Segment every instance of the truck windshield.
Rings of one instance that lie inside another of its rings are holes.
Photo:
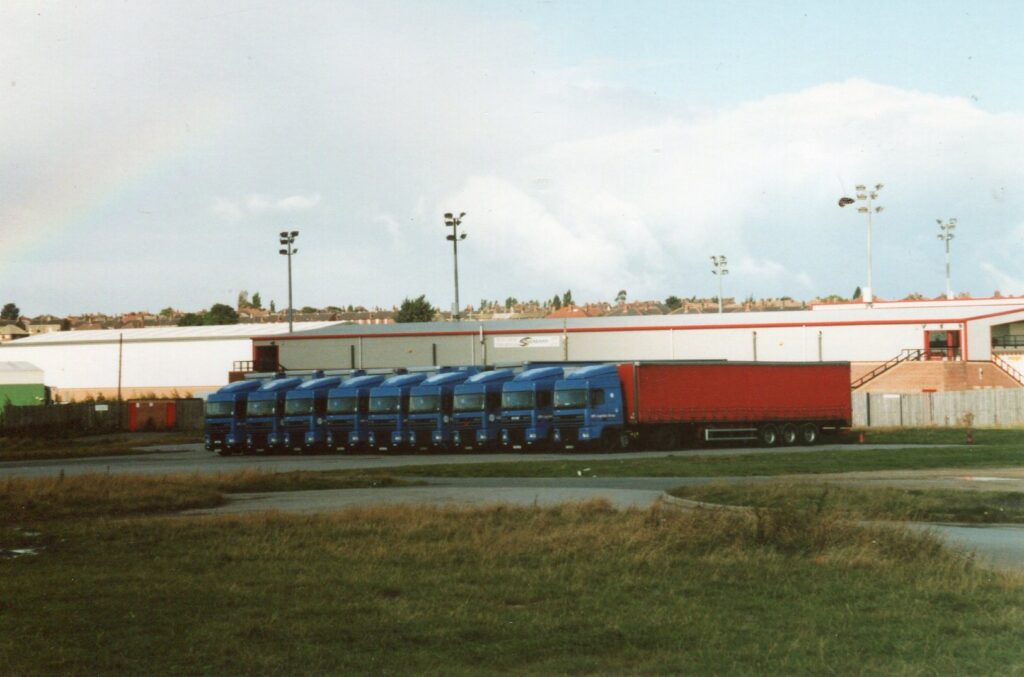
[[[206,416],[211,417],[218,417],[231,416],[233,412],[234,404],[229,401],[225,402],[206,402]]]
[[[533,408],[534,404],[534,393],[531,391],[520,391],[516,392],[502,392],[502,409],[522,409]]]
[[[484,408],[484,393],[475,393],[473,394],[464,394],[456,395],[454,399],[454,411],[482,411]]]
[[[267,416],[275,414],[275,400],[271,399],[269,400],[250,400],[247,404],[247,416]]]
[[[399,411],[399,398],[396,396],[377,396],[370,398],[369,409],[370,413],[395,413]]]
[[[353,396],[337,397],[328,399],[328,412],[340,414],[353,413],[357,413],[358,398]]]
[[[556,390],[554,394],[554,406],[557,408],[583,408],[586,404],[586,389],[573,389],[571,390]]]
[[[287,399],[285,403],[285,413],[289,415],[302,415],[309,414],[313,412],[314,401],[313,398],[306,398],[302,399]]]
[[[410,397],[409,406],[409,412],[414,413],[435,412],[439,411],[440,399],[438,395],[419,395]]]

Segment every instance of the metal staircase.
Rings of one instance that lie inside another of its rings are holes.
[[[998,354],[993,353],[992,357],[992,361],[995,365],[1012,378],[1020,385],[1024,386],[1024,374],[1007,360]]]
[[[855,390],[900,364],[909,361],[920,361],[925,351],[919,348],[907,348],[902,350],[897,356],[887,361],[855,380],[851,384],[851,389]]]

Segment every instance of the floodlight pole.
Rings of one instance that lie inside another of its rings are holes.
[[[936,236],[945,243],[945,262],[946,284],[946,294],[947,300],[953,300],[953,293],[951,283],[951,265],[950,242],[954,237],[953,231],[956,227],[957,223],[957,218],[950,218],[945,223],[940,219],[936,220],[940,228],[940,233]]]
[[[718,311],[720,314],[724,312],[722,295],[723,293],[723,282],[722,278],[729,273],[726,256],[710,256],[714,266],[712,273],[717,276],[719,289],[718,300]]]
[[[878,183],[873,189],[869,189],[864,185],[860,184],[855,187],[856,193],[856,199],[845,197],[840,198],[838,203],[841,208],[859,201],[867,204],[858,208],[858,212],[867,214],[867,286],[863,291],[863,298],[866,305],[871,308],[873,301],[872,270],[872,220],[873,214],[879,213],[883,210],[883,206],[877,206],[873,204],[884,184]]]
[[[459,321],[461,313],[461,307],[459,297],[459,290],[457,246],[459,241],[467,238],[466,232],[459,235],[458,228],[461,224],[462,219],[467,213],[463,212],[454,217],[453,213],[444,213],[444,220],[446,227],[452,228],[452,233],[445,238],[453,243],[454,279],[455,306],[452,318],[454,321]]]
[[[289,333],[293,333],[293,316],[292,283],[292,256],[297,253],[298,249],[293,247],[295,240],[300,233],[297,231],[284,231],[279,234],[279,243],[286,248],[279,249],[279,254],[287,256],[288,274],[288,313]]]

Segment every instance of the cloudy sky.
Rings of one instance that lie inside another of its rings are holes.
[[[576,299],[609,300],[623,287],[632,299],[715,294],[708,255],[728,254],[727,296],[847,296],[866,279],[865,220],[836,201],[859,183],[885,183],[874,231],[874,288],[880,298],[944,291],[944,259],[936,219],[959,218],[953,249],[954,288],[974,294],[1024,293],[1024,41],[1024,5],[1018,2],[591,2],[556,0],[509,2],[389,2],[7,2],[0,5],[0,302],[15,301],[26,314],[201,308],[235,299],[242,288],[285,305],[288,279],[276,238],[280,229],[299,230],[295,275],[295,305],[391,305],[422,292],[437,306],[452,303],[452,259],[441,214],[464,210],[467,239],[460,249],[461,299],[547,298],[571,288]]]

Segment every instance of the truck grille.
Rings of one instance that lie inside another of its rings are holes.
[[[454,423],[455,427],[462,429],[466,429],[476,427],[480,425],[480,419],[476,418],[470,418],[466,419],[457,419]]]
[[[500,420],[503,427],[508,429],[521,428],[526,428],[530,426],[531,422],[529,417],[507,417],[503,416]],[[513,420],[513,418],[517,419],[519,420]]]
[[[206,425],[206,429],[209,433],[214,434],[225,434],[231,431],[231,424],[227,423],[211,423]]]
[[[556,413],[554,418],[557,425],[582,425],[584,421],[584,414],[558,414]]]
[[[335,433],[341,432],[342,433],[347,433],[354,429],[352,421],[344,421],[342,422],[330,422],[326,425],[328,430]]]
[[[283,429],[289,431],[304,431],[308,427],[306,421],[287,421],[282,424]]]
[[[367,424],[367,430],[377,433],[388,432],[394,429],[395,425],[394,421],[369,421]]]
[[[254,433],[265,433],[273,430],[273,422],[247,422],[247,431]]]
[[[414,430],[430,430],[438,426],[436,420],[430,419],[414,419],[409,421],[409,427]]]

